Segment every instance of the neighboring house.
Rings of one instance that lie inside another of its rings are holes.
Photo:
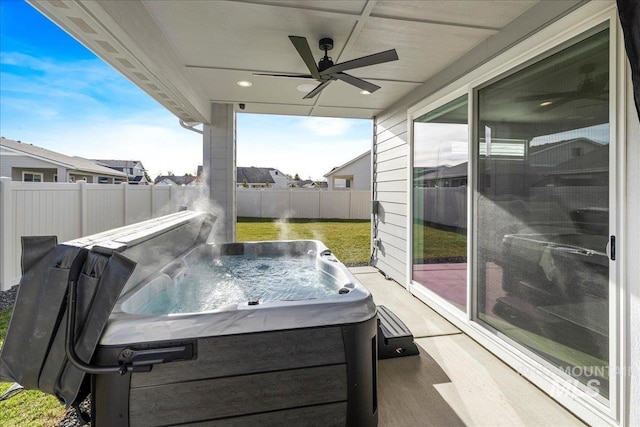
[[[160,175],[154,179],[154,185],[184,185],[189,186],[196,185],[197,181],[197,177],[192,175],[186,174],[184,176],[168,175]]]
[[[342,165],[334,168],[328,173],[323,176],[327,178],[329,190],[360,190],[362,191],[371,189],[371,151],[367,151]]]
[[[146,179],[145,170],[141,162],[137,160],[113,160],[93,159],[93,161],[100,165],[126,173],[128,176],[128,182],[133,185],[148,185],[149,181]]]
[[[128,181],[126,174],[97,164],[90,160],[79,157],[72,157],[30,144],[3,138],[0,141],[0,176],[10,177],[14,181],[43,182],[74,182],[84,180],[89,183],[119,183]]]
[[[286,175],[277,169],[264,167],[237,167],[237,171],[236,173],[237,179],[236,183],[237,187],[260,188],[288,188],[290,181]]]
[[[428,187],[461,187],[467,185],[468,165],[468,161],[454,166],[448,166],[440,168],[436,170],[427,170],[427,172],[419,173],[414,174],[414,186],[427,188]]]
[[[300,180],[289,181],[289,188],[312,189],[327,189],[327,181]]]

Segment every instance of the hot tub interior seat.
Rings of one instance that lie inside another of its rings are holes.
[[[122,299],[122,311],[134,314],[161,314],[199,312],[222,309],[229,305],[246,303],[254,305],[270,301],[291,301],[326,298],[351,292],[355,287],[354,278],[349,276],[339,262],[319,241],[278,241],[200,245],[167,265],[137,286]]]

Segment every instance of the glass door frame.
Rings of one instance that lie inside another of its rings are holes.
[[[407,189],[408,199],[407,232],[409,237],[407,241],[407,249],[408,259],[407,266],[408,290],[415,296],[427,303],[436,300],[438,307],[437,312],[441,309],[450,315],[454,315],[461,321],[467,321],[470,310],[469,288],[471,269],[469,242],[471,237],[470,233],[471,217],[469,213],[471,204],[471,184],[469,180],[471,171],[471,157],[468,161],[467,174],[467,231],[466,235],[467,241],[467,270],[466,274],[467,280],[466,312],[463,312],[446,299],[413,280],[413,211],[414,207],[413,198],[414,133],[413,126],[414,120],[429,112],[441,107],[463,96],[467,96],[467,121],[469,129],[468,136],[468,143],[471,136],[471,95],[469,86],[441,93],[436,101],[414,110],[409,110],[407,126],[409,144],[408,157],[408,185]]]
[[[591,2],[459,78],[407,110],[408,154],[407,173],[407,289],[414,295],[503,360],[576,414],[591,423],[624,424],[626,385],[624,367],[629,365],[625,359],[627,336],[625,322],[624,238],[625,201],[625,133],[627,80],[628,66],[614,3]],[[617,238],[616,261],[609,260],[609,346],[610,392],[608,400],[590,395],[585,388],[550,364],[478,320],[477,303],[477,263],[475,247],[477,243],[477,208],[478,187],[475,176],[478,166],[478,148],[474,142],[477,138],[478,102],[477,91],[489,82],[507,76],[535,60],[539,60],[565,48],[596,28],[609,27],[609,119],[610,145],[609,168],[609,232]],[[413,281],[413,156],[414,146],[413,123],[415,119],[466,94],[468,103],[469,147],[467,209],[467,313],[463,312],[438,295]]]

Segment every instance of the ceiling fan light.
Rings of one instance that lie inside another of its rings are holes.
[[[305,83],[307,84],[301,84],[296,87],[297,90],[304,93],[308,93],[315,89],[316,86],[317,85]]]
[[[237,84],[238,86],[247,88],[252,86],[252,83],[248,81],[238,81]]]

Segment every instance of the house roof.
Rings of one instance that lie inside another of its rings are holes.
[[[580,156],[575,157],[561,163],[548,173],[557,175],[575,173],[609,172],[609,145],[599,145],[592,151]]]
[[[78,156],[70,156],[30,144],[3,138],[0,141],[0,146],[8,150],[41,160],[79,172],[86,172],[94,174],[122,177],[127,177],[127,174],[115,170],[104,166],[99,165],[92,161]]]
[[[468,162],[464,162],[457,165],[451,166],[444,166],[437,168],[437,170],[428,172],[421,177],[416,177],[417,180],[426,181],[436,179],[440,179],[455,178],[464,177],[468,175]]]
[[[236,183],[242,183],[246,181],[249,184],[262,184],[269,183],[271,184],[275,182],[270,173],[271,170],[277,170],[273,168],[259,167],[237,167],[237,173],[236,171],[237,179]]]
[[[95,159],[91,159],[96,163],[107,167],[114,168],[127,168],[135,166],[136,164],[140,164],[142,166],[141,162],[138,160],[111,160]]]
[[[328,177],[337,173],[348,166],[366,157],[366,156],[371,154],[371,151],[369,150],[341,165],[342,166],[335,167],[329,172],[326,174],[322,176],[327,177]]]
[[[593,146],[597,149],[603,145],[590,139],[582,137],[578,137],[580,138],[576,138],[538,145],[533,146],[529,148],[529,155],[537,155],[544,152],[556,149],[563,146],[570,145],[575,145],[580,143]]]
[[[154,184],[157,184],[168,179],[177,185],[188,185],[197,178],[191,175],[178,176],[174,175],[158,175],[154,180]]]

